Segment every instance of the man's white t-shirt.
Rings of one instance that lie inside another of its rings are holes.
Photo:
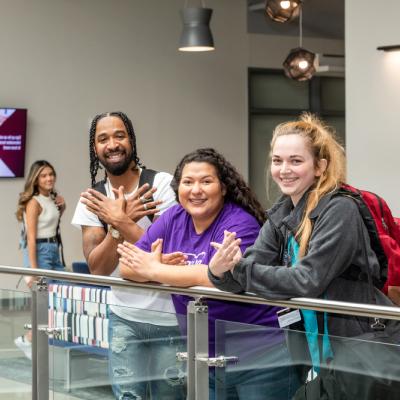
[[[133,288],[112,288],[111,295],[111,310],[120,317],[128,320],[165,326],[172,326],[177,325],[177,320],[175,314],[175,310],[170,295],[152,290]],[[172,177],[169,173],[159,172],[154,177],[153,187],[157,187],[157,191],[152,195],[155,201],[161,200],[164,202],[158,206],[160,211],[158,215],[176,203],[175,194],[170,185]],[[76,227],[89,226],[104,227],[97,216],[89,211],[84,204],[79,200],[71,223]],[[146,215],[136,223],[143,229],[147,229],[151,224],[150,219]],[[111,198],[115,198],[108,178],[105,185],[107,197]],[[110,276],[120,277],[119,264]],[[137,189],[136,187],[131,193],[124,195],[128,198],[134,195]]]

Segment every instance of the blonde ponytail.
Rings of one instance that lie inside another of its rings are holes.
[[[320,165],[321,160],[326,159],[326,168],[316,180],[307,198],[305,209],[303,215],[296,237],[300,247],[299,256],[302,257],[307,253],[308,245],[312,232],[313,226],[309,216],[324,195],[333,191],[345,183],[346,169],[345,155],[343,146],[339,143],[333,130],[327,127],[322,121],[312,114],[303,113],[298,121],[289,122],[278,125],[275,129],[271,143],[271,149],[272,149],[278,137],[291,134],[298,134],[305,138],[314,157],[314,164],[317,169]]]

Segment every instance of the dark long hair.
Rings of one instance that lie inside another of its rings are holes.
[[[17,207],[16,216],[19,221],[22,221],[24,212],[27,204],[32,197],[39,194],[38,181],[39,176],[45,167],[51,168],[56,178],[56,172],[54,168],[48,161],[44,160],[36,160],[31,166],[28,175],[24,185],[24,190],[19,195]],[[52,198],[56,196],[56,192],[54,191],[50,194]]]
[[[195,151],[184,156],[176,168],[171,185],[178,200],[178,189],[182,175],[182,171],[186,164],[193,162],[205,162],[215,167],[219,179],[226,189],[225,199],[241,206],[258,220],[261,225],[265,222],[265,212],[253,192],[233,165],[226,160],[224,156],[212,148],[202,148]]]
[[[100,119],[107,117],[116,117],[120,118],[124,125],[127,131],[132,149],[132,159],[137,166],[142,166],[138,156],[137,157],[136,137],[133,126],[131,121],[126,114],[120,111],[114,112],[108,112],[96,115],[93,119],[90,126],[89,144],[90,162],[90,166],[91,184],[93,188],[96,182],[96,177],[99,167],[99,159],[95,151],[95,136],[97,124]]]

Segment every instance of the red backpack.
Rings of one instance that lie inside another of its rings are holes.
[[[393,301],[396,297],[396,304],[400,300],[400,218],[394,218],[386,201],[374,193],[358,189],[346,184],[341,187],[340,192],[353,198],[355,201],[368,231],[372,248],[377,256],[381,270],[379,286],[385,294],[389,294]],[[398,288],[392,288],[397,286]]]

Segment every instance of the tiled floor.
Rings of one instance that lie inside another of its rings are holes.
[[[79,361],[80,364],[73,363],[73,369],[77,370],[71,375],[71,390],[67,391],[66,380],[66,370],[64,362],[65,356],[60,356],[63,349],[57,348],[57,352],[50,346],[50,355],[49,359],[50,369],[50,384],[51,395],[49,398],[55,400],[114,400],[108,380],[108,376],[104,376],[104,364],[107,365],[106,360],[102,360],[99,366],[96,360],[90,359],[85,360],[83,356]],[[8,352],[7,358],[2,358],[2,354],[7,354],[3,351],[0,355],[0,400],[5,399],[10,400],[31,399],[32,366],[29,360],[22,356],[22,354],[17,349]],[[88,374],[84,374],[89,368],[94,373]],[[10,357],[13,351],[16,357]],[[85,368],[81,367],[86,364]]]
[[[0,378],[0,400],[31,400],[32,396],[31,391],[31,386],[25,385],[18,382],[14,381],[8,379]],[[49,394],[49,399],[54,400],[81,400],[81,398],[75,397],[71,395],[50,391]]]
[[[3,400],[20,400],[31,399],[31,389],[30,385],[25,385],[15,381],[3,378],[0,378],[0,399]]]

